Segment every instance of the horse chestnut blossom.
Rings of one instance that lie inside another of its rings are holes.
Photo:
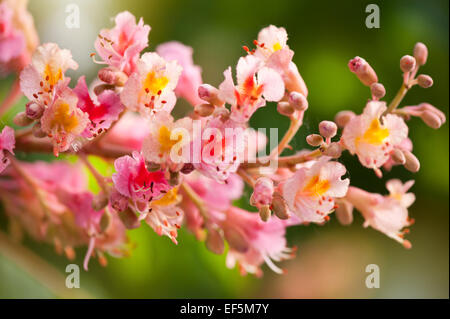
[[[376,169],[387,162],[392,151],[406,139],[408,134],[408,128],[403,119],[396,115],[389,114],[382,116],[387,108],[385,102],[374,101],[370,101],[364,109],[363,114],[353,117],[347,124],[344,129],[342,136],[342,142],[352,155],[356,153],[362,165],[366,167]]]
[[[176,101],[176,97],[174,90],[177,85],[178,79],[182,71],[182,67],[178,65],[176,61],[172,61],[168,62],[161,57],[156,53],[144,53],[137,63],[136,72],[131,75],[125,85],[121,94],[121,101],[129,110],[138,111],[144,116],[151,116],[162,110],[170,113],[175,105]]]
[[[390,195],[377,194],[351,185],[352,172],[340,162],[344,151],[357,156],[362,166],[374,171],[379,178],[394,165],[402,165],[412,173],[420,170],[420,161],[412,152],[414,143],[408,136],[408,119],[419,116],[424,123],[436,130],[447,122],[444,113],[427,102],[402,107],[403,96],[415,86],[426,88],[433,84],[432,78],[418,72],[429,56],[427,46],[417,43],[412,56],[406,54],[400,61],[403,83],[391,102],[384,101],[386,90],[368,61],[358,56],[347,63],[350,69],[369,90],[364,109],[360,111],[341,110],[332,121],[321,121],[316,130],[303,137],[312,149],[294,150],[292,142],[301,126],[309,105],[307,87],[294,61],[294,52],[289,48],[287,29],[271,25],[259,31],[254,50],[246,47],[236,66],[236,85],[233,79],[231,66],[224,72],[225,80],[216,86],[203,82],[200,66],[194,64],[194,49],[175,40],[154,46],[157,52],[141,53],[148,45],[149,26],[129,12],[118,13],[113,28],[101,30],[93,46],[102,60],[93,62],[105,65],[91,82],[81,75],[73,87],[65,72],[78,67],[70,51],[50,42],[39,46],[32,36],[31,20],[24,7],[3,0],[0,5],[0,72],[11,70],[21,74],[15,89],[29,100],[13,122],[24,129],[2,128],[0,135],[0,199],[11,224],[12,235],[18,239],[25,233],[37,241],[53,245],[56,251],[71,259],[75,258],[75,248],[84,247],[86,252],[83,265],[87,271],[90,258],[97,258],[101,265],[107,265],[107,256],[122,257],[130,255],[127,233],[138,227],[147,227],[177,245],[179,228],[186,228],[214,254],[226,254],[226,265],[231,268],[237,265],[241,273],[262,276],[264,264],[277,273],[284,273],[281,262],[294,257],[295,248],[289,248],[285,233],[288,227],[304,227],[311,223],[322,225],[335,216],[341,224],[348,225],[353,222],[353,209],[359,210],[365,221],[363,226],[374,228],[411,249],[412,245],[405,237],[413,221],[408,212],[416,197],[408,191],[414,183],[391,179],[386,185]],[[249,122],[254,114],[266,104],[284,116],[290,125],[279,141],[263,131],[250,130]],[[71,164],[65,156],[49,162],[26,162],[13,155],[35,153],[71,154]],[[188,112],[171,112],[178,107],[177,98],[185,98],[192,107]],[[236,207],[248,193],[251,211]],[[0,114],[12,107],[11,98],[7,97],[0,107]],[[92,158],[112,169],[99,171]],[[96,187],[87,184],[88,177],[96,183]],[[292,149],[292,155],[286,156],[284,150]],[[271,152],[262,154],[269,145]],[[16,12],[24,13],[20,20]]]

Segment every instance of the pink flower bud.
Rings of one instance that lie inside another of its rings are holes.
[[[118,215],[124,226],[128,229],[134,229],[139,227],[140,226],[140,222],[138,218],[135,213],[128,208],[123,211],[118,213]]]
[[[409,55],[404,55],[400,60],[400,66],[401,70],[405,73],[410,72],[415,68],[416,62],[415,58]]]
[[[26,109],[25,111],[28,118],[35,120],[41,118],[45,108],[41,105],[34,102],[30,102],[26,104]]]
[[[386,93],[385,87],[380,83],[373,83],[370,88],[371,90],[372,95],[374,99],[378,100],[384,97]]]
[[[19,112],[21,113],[17,113],[15,117],[13,119],[14,124],[15,124],[18,126],[27,126],[31,124],[34,120],[27,117],[26,113],[24,112]]]
[[[277,111],[281,114],[287,116],[291,116],[295,111],[294,107],[289,103],[287,102],[282,101],[277,104]]]
[[[435,113],[431,111],[425,110],[427,111],[422,112],[420,117],[424,122],[425,124],[434,129],[439,129],[442,124],[440,117]]]
[[[344,200],[341,200],[337,201],[337,207],[335,211],[338,221],[343,225],[349,225],[352,223],[353,219],[353,205],[349,202]]]
[[[317,147],[315,146],[320,146],[324,141],[322,136],[318,134],[311,134],[306,137],[306,139],[307,143],[312,146]]]
[[[95,196],[94,197],[92,203],[92,207],[95,211],[99,211],[106,207],[109,201],[108,202],[108,198],[103,191],[101,192]]]
[[[432,112],[436,114],[440,119],[442,124],[446,122],[446,117],[444,113],[437,108],[432,105],[428,103],[421,103],[420,105],[419,103],[419,108],[423,110],[423,111],[427,110]]]
[[[267,222],[269,219],[271,215],[271,211],[268,205],[262,205],[259,209],[259,214],[262,221]]]
[[[126,74],[118,70],[113,68],[108,67],[100,70],[99,70],[98,74],[98,78],[102,81],[108,84],[110,84],[116,86],[124,86],[128,78]]]
[[[308,102],[306,98],[302,93],[297,92],[293,91],[295,92],[291,92],[289,96],[289,103],[297,110],[301,111],[305,111],[308,107]]]
[[[241,230],[231,226],[229,226],[224,228],[224,235],[230,247],[235,250],[241,253],[245,253],[249,248],[249,244],[247,240]]]
[[[416,156],[409,151],[405,150],[403,150],[403,153],[405,157],[405,162],[404,167],[408,170],[414,173],[420,170],[420,163]]]
[[[345,110],[346,111],[341,111],[336,114],[334,121],[340,128],[346,127],[345,126],[354,116],[356,116],[354,112]]]
[[[337,124],[331,121],[321,121],[319,125],[319,131],[321,135],[327,139],[335,136],[337,132]]]
[[[48,136],[46,135],[48,134],[43,131],[40,123],[36,123],[32,128],[32,132],[33,136],[37,137],[38,138],[42,138]]]
[[[195,105],[194,112],[197,114],[202,117],[205,117],[209,116],[213,113],[215,108],[214,105],[210,104],[201,104],[196,106]]]
[[[426,63],[428,54],[428,50],[425,44],[419,42],[415,45],[413,53],[417,63],[420,67],[420,65],[424,65]]]
[[[216,230],[211,228],[208,231],[205,243],[207,249],[214,253],[219,255],[223,254],[224,250],[224,242],[223,238],[220,233]]]
[[[394,162],[394,163],[402,165],[404,165],[406,161],[405,157],[402,151],[403,150],[397,149],[399,148],[394,148],[394,149],[391,154],[391,157]]]
[[[376,74],[372,67],[367,63],[367,61],[360,57],[355,57],[355,58],[349,61],[348,65],[350,69],[359,79],[364,85],[369,86],[374,83],[378,82],[378,79]]]
[[[102,84],[95,86],[93,90],[95,95],[97,95],[97,96],[104,92],[106,90],[114,90],[115,88],[115,86],[110,84]]]
[[[272,205],[272,209],[274,213],[278,218],[283,220],[287,219],[291,216],[290,215],[288,211],[288,207],[286,202],[280,193],[276,192],[273,195]]]
[[[225,103],[219,98],[219,90],[216,88],[208,84],[203,84],[198,87],[198,94],[199,98],[208,102],[213,105],[217,106],[221,106]]]
[[[329,156],[333,158],[338,158],[341,156],[342,152],[342,148],[339,143],[334,142],[330,144],[323,152],[324,155]]]
[[[417,77],[417,81],[418,85],[424,88],[428,88],[432,86],[433,84],[433,79],[428,75],[421,74]]]
[[[213,116],[216,117],[220,117],[223,122],[224,120],[224,122],[228,120],[230,116],[230,110],[225,107],[216,107],[213,113]]]
[[[262,205],[270,205],[272,202],[272,197],[274,190],[274,186],[273,182],[270,178],[264,177],[259,177],[255,183],[254,190],[252,195],[250,201],[252,205],[258,207]]]

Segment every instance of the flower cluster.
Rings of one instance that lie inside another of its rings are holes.
[[[320,121],[318,132],[307,136],[305,141],[315,149],[298,151],[288,157],[282,155],[301,126],[308,107],[308,89],[293,59],[295,53],[288,47],[286,30],[272,25],[260,30],[252,50],[246,46],[234,69],[230,66],[223,72],[224,80],[217,87],[203,82],[200,67],[193,63],[193,49],[177,41],[158,45],[155,52],[142,52],[148,45],[149,26],[128,12],[118,13],[113,28],[101,30],[94,44],[96,52],[91,54],[93,61],[104,66],[89,87],[83,75],[72,88],[66,72],[78,68],[70,52],[54,43],[24,46],[29,34],[29,18],[13,19],[15,9],[8,0],[0,4],[0,62],[12,69],[13,59],[32,51],[30,62],[17,69],[21,91],[29,100],[24,109],[13,118],[16,125],[28,127],[17,131],[5,126],[0,136],[0,196],[16,236],[24,231],[33,238],[53,244],[58,252],[64,251],[69,258],[74,258],[74,247],[88,246],[84,265],[87,270],[89,257],[97,256],[101,264],[106,264],[105,254],[124,257],[130,248],[125,230],[140,227],[143,220],[159,235],[168,237],[177,245],[178,228],[185,227],[213,253],[222,254],[227,251],[226,266],[238,266],[242,274],[250,273],[260,276],[263,263],[277,273],[284,273],[275,263],[294,257],[295,249],[288,247],[285,236],[287,227],[312,223],[323,225],[335,214],[344,226],[352,222],[354,208],[362,213],[365,227],[370,226],[410,248],[412,244],[404,237],[413,221],[408,215],[408,208],[415,200],[414,194],[407,192],[415,182],[387,181],[388,196],[372,193],[350,185],[346,167],[339,160],[344,150],[357,157],[361,164],[382,178],[382,169],[388,170],[394,165],[403,165],[408,171],[417,172],[421,166],[412,151],[412,142],[408,137],[407,119],[417,116],[435,130],[445,123],[445,115],[429,103],[399,108],[403,97],[413,86],[430,87],[433,81],[428,75],[417,74],[420,66],[426,63],[428,52],[426,46],[419,42],[415,47],[413,56],[404,56],[400,61],[403,83],[396,97],[388,104],[382,100],[386,91],[367,60],[357,57],[349,61],[349,68],[370,91],[370,98],[359,115],[347,110],[338,113],[334,121]],[[268,155],[262,155],[270,137],[249,128],[249,120],[260,107],[273,107],[290,121],[289,129]],[[74,165],[61,161],[27,163],[14,158],[14,146],[17,153],[34,151],[75,154],[78,159]],[[250,205],[256,209],[252,212],[233,206],[233,201],[243,197],[244,183],[252,189]],[[108,176],[101,175],[91,163],[92,156],[99,156],[115,170]],[[172,112],[181,97],[192,106],[192,113],[175,119]],[[94,192],[88,188],[85,177],[87,171],[96,180],[99,190]]]

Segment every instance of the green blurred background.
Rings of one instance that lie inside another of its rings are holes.
[[[194,61],[203,68],[203,81],[217,86],[223,80],[222,71],[243,55],[242,45],[251,45],[260,29],[272,23],[288,30],[290,47],[296,52],[294,58],[309,88],[309,109],[294,145],[298,149],[305,147],[305,135],[316,131],[319,120],[332,119],[338,110],[351,109],[359,114],[369,96],[368,91],[347,68],[347,61],[358,54],[369,61],[387,90],[387,101],[394,96],[402,81],[399,65],[400,56],[411,53],[416,41],[424,42],[430,48],[429,60],[421,71],[434,77],[434,86],[429,89],[413,88],[404,101],[405,106],[427,101],[448,114],[449,82],[448,1],[300,1],[247,1],[237,0],[215,1],[184,1],[180,0],[146,1],[30,0],[30,7],[42,42],[54,42],[71,50],[80,66],[79,71],[70,73],[73,79],[83,74],[93,80],[99,67],[89,59],[98,30],[112,26],[111,17],[123,10],[128,10],[151,26],[149,51],[164,41],[177,40],[194,47]],[[410,136],[414,143],[414,151],[423,166],[417,174],[412,174],[397,166],[380,181],[371,171],[362,168],[353,157],[343,156],[349,170],[352,184],[372,191],[385,192],[384,183],[387,178],[415,179],[416,183],[412,190],[417,196],[416,202],[410,209],[410,215],[417,220],[408,236],[414,247],[408,250],[377,231],[362,228],[362,218],[356,212],[354,224],[347,227],[340,226],[334,217],[325,226],[293,227],[288,232],[289,244],[299,246],[297,257],[282,264],[289,272],[281,277],[264,268],[264,278],[241,277],[236,269],[230,270],[225,267],[225,257],[213,255],[187,231],[181,231],[178,246],[173,245],[167,238],[160,238],[147,226],[128,233],[137,246],[130,258],[120,259],[109,258],[109,266],[103,269],[93,260],[89,272],[81,272],[81,289],[92,297],[111,298],[396,298],[449,298],[449,223],[448,188],[449,140],[448,123],[436,132],[417,119],[410,120]],[[41,276],[34,276],[5,257],[0,250],[0,298],[55,297],[55,292],[50,290]],[[63,275],[68,261],[54,253],[52,247],[26,240],[24,245],[44,259],[55,272]],[[274,111],[274,104],[257,112],[251,123],[255,127],[278,127],[283,133],[289,122]],[[381,14],[381,28],[368,30],[365,25],[365,7],[371,3],[379,4]],[[365,285],[365,266],[372,263],[380,266],[381,284],[380,289],[367,289]],[[78,30],[65,28],[66,4],[79,4],[81,26]],[[0,79],[0,99],[6,94],[13,78]],[[0,228],[6,229],[6,218],[0,212]],[[75,261],[81,266],[84,250],[77,250],[79,258]],[[13,112],[9,112],[1,121],[9,123]],[[23,99],[14,112],[24,107]]]

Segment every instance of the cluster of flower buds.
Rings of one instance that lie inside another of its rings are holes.
[[[382,99],[386,93],[373,68],[359,56],[349,62],[350,69],[371,91],[371,98],[360,115],[348,110],[340,111],[333,121],[320,121],[317,133],[307,135],[306,141],[314,150],[300,150],[289,156],[281,156],[301,126],[308,107],[308,89],[293,59],[294,52],[288,47],[286,30],[272,25],[260,30],[253,50],[244,46],[245,54],[237,60],[235,80],[230,66],[224,72],[224,80],[217,87],[202,82],[201,68],[193,63],[193,49],[176,41],[158,45],[155,52],[140,53],[148,46],[149,26],[126,11],[116,15],[114,28],[101,30],[95,42],[96,53],[91,54],[94,62],[104,65],[90,89],[82,75],[73,89],[65,71],[78,68],[69,50],[59,48],[56,43],[46,43],[37,47],[29,64],[20,72],[20,88],[29,101],[14,119],[15,124],[30,127],[17,132],[6,126],[0,136],[0,173],[10,178],[0,181],[0,198],[15,229],[23,229],[36,239],[55,244],[56,249],[73,259],[75,247],[86,245],[85,269],[91,256],[98,256],[101,264],[107,263],[104,254],[123,256],[129,254],[125,230],[138,228],[144,220],[159,236],[166,236],[177,245],[178,228],[185,226],[214,253],[223,254],[228,246],[227,267],[238,265],[241,273],[262,274],[261,266],[265,264],[277,273],[285,272],[273,263],[294,257],[295,248],[286,247],[286,228],[294,225],[325,224],[335,211],[340,223],[347,225],[353,221],[353,209],[360,211],[365,220],[364,226],[370,226],[410,248],[411,243],[403,238],[412,222],[407,210],[414,200],[413,193],[406,193],[414,182],[387,181],[388,195],[373,194],[350,185],[346,167],[338,161],[345,149],[357,157],[363,166],[373,170],[381,178],[383,168],[388,170],[395,164],[417,173],[421,164],[413,154],[406,121],[412,116],[420,116],[427,125],[437,128],[445,123],[445,115],[428,103],[398,108],[407,91],[413,86],[430,87],[433,81],[428,75],[417,75],[418,68],[426,62],[428,51],[422,43],[416,44],[414,56],[404,56],[399,63],[405,79],[398,94],[388,106]],[[255,112],[268,103],[291,122],[289,128],[267,157],[255,154],[266,149],[268,137],[262,132],[249,129],[249,121]],[[13,151],[47,150],[53,148],[54,156],[71,149],[79,158],[75,166],[61,161],[25,163],[15,159]],[[89,154],[98,155],[114,166],[114,173],[103,177],[91,163]],[[258,211],[252,212],[233,206],[233,201],[243,197],[245,182],[252,190],[250,204]],[[192,113],[175,119],[171,114],[179,97],[191,103]],[[97,192],[90,191],[86,184],[84,166],[100,186]],[[0,18],[7,21],[10,14],[2,2]],[[16,29],[8,29],[7,40],[12,42]]]

